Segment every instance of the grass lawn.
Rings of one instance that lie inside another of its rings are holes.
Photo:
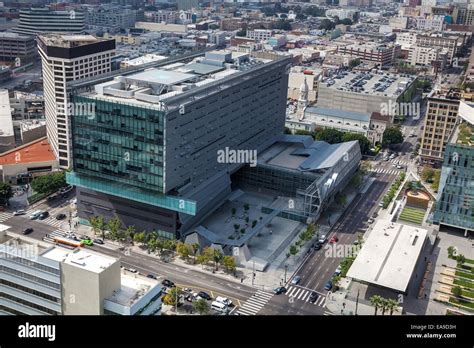
[[[458,279],[455,279],[453,283],[457,285],[459,285],[467,288],[472,289],[474,290],[474,283],[472,282],[467,281]]]
[[[461,292],[462,296],[472,298],[470,299],[474,299],[474,291],[468,291],[463,289],[462,291],[461,289]]]
[[[410,207],[405,207],[399,217],[399,220],[421,225],[423,221],[426,211],[421,209]]]
[[[449,302],[460,305],[473,309],[474,309],[474,302],[471,302],[460,299],[458,299],[454,297],[450,297],[450,298]]]
[[[473,280],[474,280],[474,274],[465,272],[457,271],[456,270],[455,274],[460,277],[467,278]]]

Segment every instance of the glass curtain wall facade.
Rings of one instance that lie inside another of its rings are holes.
[[[446,148],[439,189],[440,195],[437,201],[436,209],[433,216],[434,223],[447,225],[468,230],[474,231],[474,148],[469,146],[448,144]]]

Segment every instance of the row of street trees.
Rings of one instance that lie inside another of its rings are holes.
[[[383,310],[381,311],[382,315],[384,315],[386,311],[389,311],[389,314],[392,315],[394,311],[398,311],[399,309],[399,303],[397,300],[391,299],[386,299],[381,296],[377,295],[373,295],[369,300],[370,300],[370,304],[375,307],[375,311],[374,315],[377,315],[379,309]]]

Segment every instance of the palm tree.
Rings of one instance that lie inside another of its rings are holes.
[[[198,252],[200,246],[199,245],[198,243],[193,243],[191,246],[193,253],[194,259],[194,263],[196,262],[196,258],[197,250]]]
[[[377,315],[378,308],[381,306],[383,299],[381,296],[377,295],[373,295],[369,300],[371,305],[375,307],[375,310],[374,315]]]
[[[214,250],[213,259],[215,264],[215,268],[217,272],[218,270],[218,265],[221,261],[223,257],[223,256],[222,252],[218,249],[216,249]]]
[[[392,299],[388,299],[386,304],[388,311],[389,309],[389,314],[392,315],[394,311],[397,311],[398,313],[399,307],[399,302],[396,300]]]
[[[382,315],[384,315],[388,307],[388,300],[384,298],[382,298],[380,306],[382,310]]]

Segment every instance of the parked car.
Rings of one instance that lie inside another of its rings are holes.
[[[378,207],[383,207],[384,205],[383,201],[380,201],[378,205],[380,206]]]
[[[27,228],[23,230],[23,234],[26,235],[32,233],[34,231],[33,228]]]
[[[62,220],[66,218],[66,215],[62,213],[61,213],[56,216],[56,220]]]
[[[327,239],[327,235],[325,234],[324,234],[320,236],[318,240],[318,241],[320,244],[324,244],[325,243]]]
[[[225,297],[218,296],[215,301],[223,304],[228,307],[233,306],[233,304],[231,300]]]
[[[151,274],[147,274],[147,278],[153,279],[157,279],[157,277],[155,275]]]
[[[301,281],[301,277],[300,276],[296,276],[291,280],[291,284],[296,285]]]
[[[336,269],[334,273],[335,275],[339,276],[341,273],[341,269],[340,264]]]
[[[277,295],[279,295],[287,292],[287,289],[284,287],[279,287],[277,288],[276,288],[272,291]]]
[[[376,220],[372,217],[371,217],[368,219],[368,223],[371,224]]]
[[[206,300],[210,300],[213,298],[210,295],[203,291],[201,291],[198,293],[198,297],[202,298]]]
[[[102,239],[94,239],[93,242],[100,245],[103,245],[104,243]]]
[[[329,291],[330,290],[331,290],[333,285],[331,280],[329,280],[329,282],[328,280],[324,286],[324,289]]]
[[[49,214],[46,210],[45,212],[42,212],[38,217],[39,220],[43,220],[47,218],[48,216],[49,218]]]
[[[18,210],[14,212],[13,215],[15,216],[24,215],[26,213],[25,210]]]
[[[315,292],[314,291],[310,294],[309,298],[309,302],[313,303],[316,302],[316,301],[319,297],[319,295]]]
[[[126,270],[132,273],[137,273],[138,271],[136,269],[132,268],[126,268]]]
[[[322,245],[320,244],[322,243],[316,242],[314,246],[314,249],[317,250],[321,249]]]
[[[175,286],[174,282],[171,281],[167,279],[165,279],[162,281],[162,285],[166,287],[170,287],[170,288]]]
[[[329,243],[332,244],[333,244],[339,241],[338,237],[337,236],[333,236],[330,240]]]
[[[71,185],[69,185],[63,188],[58,192],[63,195],[64,195],[72,191],[74,187]]]

